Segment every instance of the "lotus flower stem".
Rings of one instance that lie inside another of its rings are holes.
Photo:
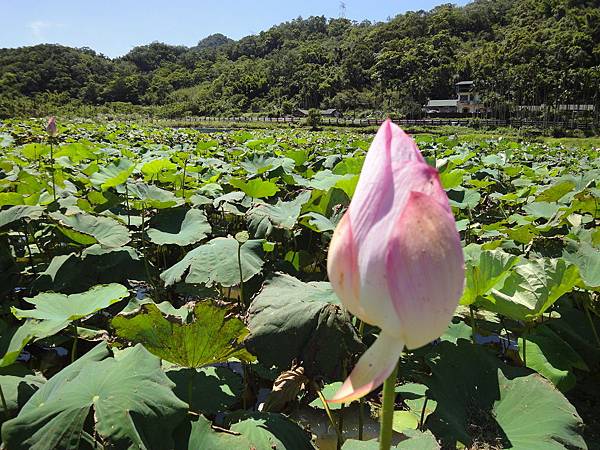
[[[425,414],[427,405],[429,399],[430,398],[426,395],[422,408],[419,423],[419,430],[423,431],[425,418]]]
[[[392,427],[396,393],[395,392],[395,382],[396,384],[398,366],[396,366],[390,375],[385,381],[383,387],[383,401],[380,419],[380,427],[379,450],[390,450],[393,431]]]
[[[472,331],[471,338],[472,336],[472,341],[475,345],[476,342],[477,326],[477,324],[474,313],[474,309],[472,305],[469,306],[471,325]]]
[[[196,369],[190,368],[189,371],[188,380],[188,384],[187,388],[189,411],[193,411],[192,408],[193,388],[193,374],[195,370]]]
[[[130,215],[131,213],[130,209],[129,202],[128,185],[126,181],[125,184],[125,199],[127,211],[127,224],[129,228],[131,225]]]
[[[35,276],[37,276],[37,270],[36,270],[33,257],[29,241],[29,238],[27,230],[27,222],[25,222],[24,225],[24,232],[25,244],[28,252],[29,260],[31,267],[32,270]]]
[[[343,437],[344,417],[344,410],[345,404],[343,403],[340,405],[340,409],[338,415],[338,434],[339,438],[338,439],[337,446],[338,450],[341,450],[344,441]]]
[[[335,419],[334,419],[330,408],[327,401],[324,397],[320,389],[317,386],[316,391],[318,396],[321,401],[324,407],[329,420],[332,427],[335,431],[337,436],[337,441],[339,444],[342,440],[342,437],[339,432]]]
[[[359,406],[358,427],[358,440],[363,440],[364,418],[364,398],[360,398],[359,401]]]
[[[599,336],[591,315],[589,305],[586,303],[584,307],[586,315],[590,324],[593,333],[599,348],[600,348],[600,336]]]
[[[240,306],[243,310],[245,306],[244,299],[244,286],[243,275],[241,259],[241,251],[242,243],[238,242],[238,264],[240,280],[240,292],[239,296],[240,302]]]
[[[56,201],[56,190],[55,175],[54,168],[53,147],[53,140],[51,137],[50,142],[50,154],[51,170],[52,182],[53,200]]]
[[[364,418],[364,398],[361,397],[359,400],[359,405],[358,428],[358,440],[363,440]],[[363,338],[364,334],[364,322],[359,319],[358,332],[361,339]]]
[[[144,265],[146,274],[148,281],[154,292],[155,296],[158,296],[158,290],[156,286],[153,281],[150,271],[148,260],[148,255],[146,251],[146,247],[144,235],[146,209],[146,205],[143,203],[141,214],[141,218],[140,237],[141,243],[140,250],[142,254],[144,261]]]
[[[523,333],[521,337],[522,342],[523,346],[523,363],[525,367],[527,367],[527,363],[526,346],[526,342],[527,342],[526,338],[526,334],[527,328]]]
[[[2,406],[4,411],[5,419],[7,420],[10,418],[7,404],[1,385],[0,386],[0,397],[2,402]]]
[[[78,330],[77,325],[75,322],[72,324],[73,328],[73,340],[71,352],[71,363],[73,363],[76,359],[77,348],[78,338]]]

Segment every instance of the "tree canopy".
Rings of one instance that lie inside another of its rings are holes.
[[[50,99],[57,103],[77,102],[92,105],[121,101],[137,105],[161,105],[174,111],[205,115],[256,112],[280,114],[294,107],[351,110],[405,111],[420,107],[427,99],[454,97],[454,83],[459,80],[474,80],[485,100],[502,99],[513,104],[598,104],[600,80],[600,0],[476,0],[463,7],[445,4],[428,11],[408,12],[381,23],[361,22],[321,17],[298,18],[236,41],[219,34],[206,37],[190,48],[156,42],[135,48],[121,58],[110,59],[87,48],[78,49],[46,44],[15,49],[0,49],[0,117],[25,113],[30,99],[42,101]]]

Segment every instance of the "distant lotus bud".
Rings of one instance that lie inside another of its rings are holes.
[[[336,402],[349,402],[365,395],[380,386],[393,371],[404,348],[414,349],[425,345],[443,334],[452,318],[463,290],[464,280],[464,262],[460,239],[446,193],[442,188],[437,170],[426,163],[414,141],[397,126],[388,120],[382,125],[367,154],[355,193],[348,210],[336,228],[330,245],[328,257],[328,274],[333,288],[347,309],[364,322],[382,328],[378,338],[359,360],[353,371],[331,401]]]
[[[50,137],[56,137],[58,133],[57,129],[56,120],[54,116],[51,116],[48,121],[46,128],[47,132]]]

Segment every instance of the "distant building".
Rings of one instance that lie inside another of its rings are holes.
[[[569,104],[549,105],[522,105],[518,106],[518,110],[524,111],[522,110],[537,112],[542,112],[548,110],[564,111],[583,112],[594,112],[595,110],[594,105],[588,104]]]
[[[447,113],[456,113],[458,110],[458,99],[449,99],[447,100],[430,100],[424,108],[428,114]]]
[[[322,116],[325,117],[341,117],[342,115],[340,111],[336,109],[330,108],[332,109],[325,109],[320,111]],[[304,109],[297,109],[294,113],[295,116],[300,117],[304,117],[308,116],[308,111],[310,110]]]
[[[431,100],[422,108],[427,114],[435,114],[439,113],[444,114],[456,113],[469,114],[484,113],[486,109],[481,100],[479,93],[475,90],[473,81],[461,81],[455,84],[456,93],[457,97],[455,99]]]

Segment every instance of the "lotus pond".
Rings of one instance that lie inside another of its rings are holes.
[[[0,126],[0,416],[3,447],[9,449],[329,449],[377,449],[377,419],[381,405],[380,390],[351,405],[326,404],[379,331],[345,312],[327,280],[327,250],[333,231],[352,198],[372,135],[340,131],[260,130],[205,134],[197,130],[148,128],[118,123],[60,123],[58,137],[48,138],[43,121],[8,121]],[[600,449],[600,229],[600,150],[592,146],[530,143],[501,139],[468,139],[416,135],[416,140],[428,162],[438,169],[457,221],[466,260],[466,287],[453,321],[444,336],[420,349],[404,353],[399,363],[394,416],[394,444],[400,449]]]

